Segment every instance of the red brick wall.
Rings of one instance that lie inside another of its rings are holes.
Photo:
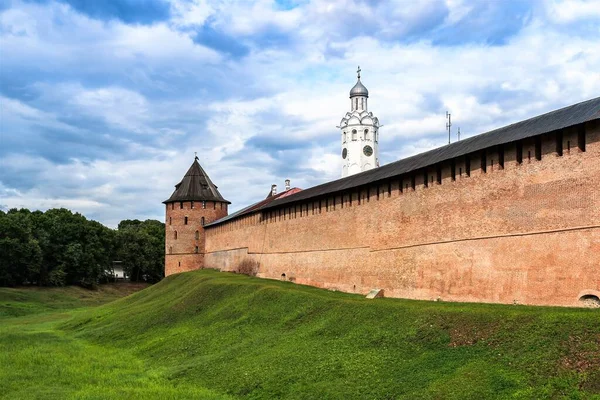
[[[489,149],[486,154],[487,174],[481,170],[481,154],[471,155],[471,177],[466,176],[463,159],[456,160],[456,180],[451,180],[449,162],[442,165],[442,185],[436,182],[436,167],[427,170],[434,175],[434,184],[423,187],[423,170],[416,173],[416,190],[409,187],[401,192],[399,180],[372,187],[360,190],[361,204],[358,191],[343,196],[336,196],[335,211],[332,198],[322,201],[319,215],[319,202],[309,203],[298,204],[296,214],[287,207],[261,223],[257,214],[207,229],[205,266],[230,270],[248,258],[260,265],[259,276],[280,279],[282,274],[300,283],[364,294],[373,288],[383,288],[387,296],[428,299],[549,305],[577,305],[580,292],[600,290],[600,124],[596,121],[586,125],[587,152],[577,150],[577,135],[571,138],[575,128],[564,130],[564,156],[556,155],[556,134],[542,135],[542,161],[535,160],[535,144],[533,140],[523,143],[523,164],[516,163],[516,144],[506,145],[504,169],[498,166],[498,149]],[[566,140],[570,140],[571,152],[567,151]],[[391,183],[392,193],[389,197],[387,185]],[[459,167],[463,168],[463,175],[458,177]],[[532,152],[531,162],[527,157],[528,151]]]
[[[175,273],[188,271],[203,268],[204,262],[205,232],[201,222],[203,217],[207,224],[227,215],[227,204],[218,202],[207,201],[204,209],[202,200],[197,202],[189,202],[178,202],[166,204],[166,212],[165,267],[165,276]],[[189,223],[185,224],[186,215]],[[196,230],[199,234],[196,240]],[[177,231],[177,238],[174,237]]]

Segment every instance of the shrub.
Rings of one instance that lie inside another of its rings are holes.
[[[235,270],[236,273],[244,274],[250,276],[256,276],[259,268],[258,263],[250,259],[244,259],[237,267]]]

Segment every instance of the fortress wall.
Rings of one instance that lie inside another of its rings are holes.
[[[205,265],[231,271],[241,262],[249,260],[260,264],[259,276],[277,279],[285,278],[299,283],[363,294],[374,288],[384,289],[386,296],[426,299],[553,305],[577,305],[580,293],[600,290],[600,124],[596,121],[586,124],[586,152],[579,151],[577,126],[562,131],[563,156],[558,156],[559,131],[541,136],[540,140],[524,140],[522,164],[517,163],[517,147],[515,143],[467,156],[471,166],[469,177],[466,157],[454,160],[456,175],[453,181],[451,161],[386,182],[375,183],[359,190],[292,206],[279,210],[268,210],[242,219],[207,228]],[[503,148],[504,167],[498,162]],[[542,156],[541,162],[536,159],[536,152]]]

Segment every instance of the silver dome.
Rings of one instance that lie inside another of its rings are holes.
[[[358,96],[361,96],[368,97],[368,91],[366,87],[364,86],[360,80],[360,76],[357,82],[354,86],[350,91],[350,98]]]

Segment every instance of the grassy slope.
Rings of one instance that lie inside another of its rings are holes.
[[[55,288],[26,287],[20,288],[0,288],[0,319],[7,317],[14,317],[53,311],[74,309],[80,307],[100,305],[128,295],[149,286],[145,284],[127,283],[99,285],[98,290],[89,290],[74,286]]]
[[[423,302],[391,299],[366,300],[359,296],[331,292],[281,282],[256,279],[211,271],[199,271],[172,276],[144,291],[76,316],[62,324],[63,337],[106,350],[116,371],[122,368],[140,376],[135,379],[164,381],[173,387],[191,388],[196,385],[232,395],[253,398],[394,398],[417,399],[548,398],[600,399],[600,315],[597,310]],[[131,358],[134,366],[120,364],[118,354]],[[138,368],[150,368],[145,376]]]
[[[96,292],[74,287],[48,289],[32,288],[10,289],[0,287],[0,399],[139,399],[178,399],[187,398],[220,399],[227,398],[197,386],[172,384],[158,367],[151,365],[125,349],[111,348],[85,341],[59,329],[60,325],[74,317],[87,315],[93,307],[112,301],[141,289],[139,285],[118,284],[101,286]]]

